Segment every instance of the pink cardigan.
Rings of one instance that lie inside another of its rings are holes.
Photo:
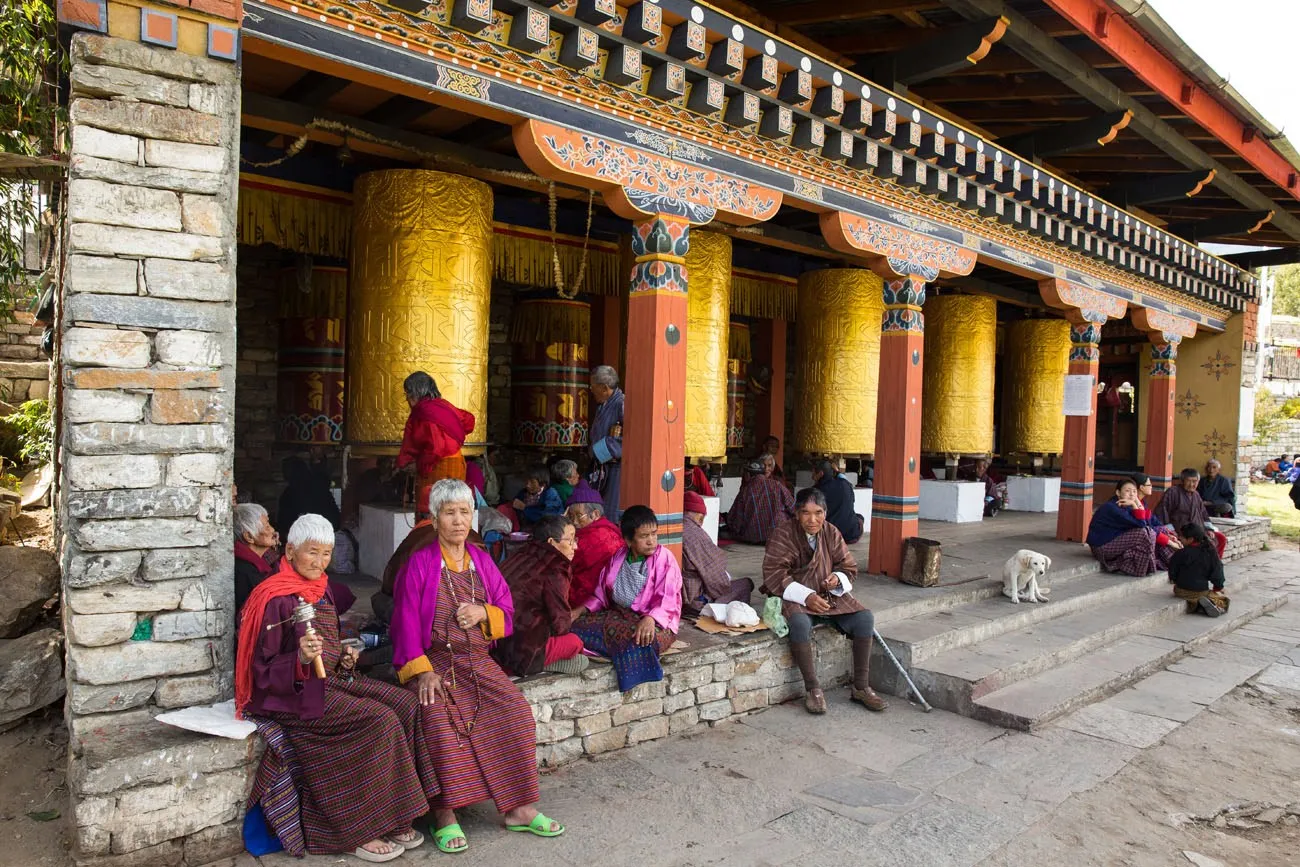
[[[416,552],[399,572],[394,585],[394,604],[390,633],[394,649],[393,664],[402,683],[419,674],[433,669],[424,652],[432,640],[432,631],[443,564],[440,544],[431,544]],[[507,584],[490,554],[468,543],[466,549],[484,587],[488,604],[502,610],[504,631],[497,638],[508,636],[513,630],[513,601]]]
[[[648,578],[645,586],[630,608],[638,614],[651,616],[661,628],[674,633],[678,631],[681,617],[683,580],[679,565],[671,553],[661,544],[648,558]],[[612,595],[614,585],[620,570],[628,555],[628,549],[624,547],[613,555],[601,575],[592,598],[584,604],[590,612],[597,612],[613,605]]]

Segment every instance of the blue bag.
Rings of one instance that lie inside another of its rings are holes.
[[[243,838],[245,847],[250,854],[256,857],[282,851],[283,847],[279,839],[269,826],[266,820],[262,805],[258,802],[248,809],[243,822]]]

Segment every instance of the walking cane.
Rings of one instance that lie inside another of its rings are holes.
[[[923,707],[924,712],[930,712],[932,708],[915,684],[906,670],[901,664],[878,631],[873,629],[873,633],[875,640],[905,680],[912,692]]]

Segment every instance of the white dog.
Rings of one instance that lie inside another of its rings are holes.
[[[1022,601],[1036,603],[1048,601],[1049,589],[1039,586],[1039,580],[1044,579],[1047,572],[1051,567],[1051,559],[1045,555],[1023,548],[1005,562],[1004,569],[1004,581],[1003,594],[1016,604]]]

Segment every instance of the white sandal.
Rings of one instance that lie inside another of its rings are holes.
[[[418,848],[424,844],[425,840],[425,836],[418,830],[413,828],[404,833],[413,835],[411,840],[403,840],[399,839],[399,835],[391,834],[385,835],[383,839],[387,842],[393,845],[402,847],[408,851]]]
[[[393,851],[386,854],[375,853],[358,846],[354,851],[354,856],[361,860],[373,863],[385,863],[393,860],[404,854],[405,849],[402,845],[390,840],[382,840],[393,847]]]

